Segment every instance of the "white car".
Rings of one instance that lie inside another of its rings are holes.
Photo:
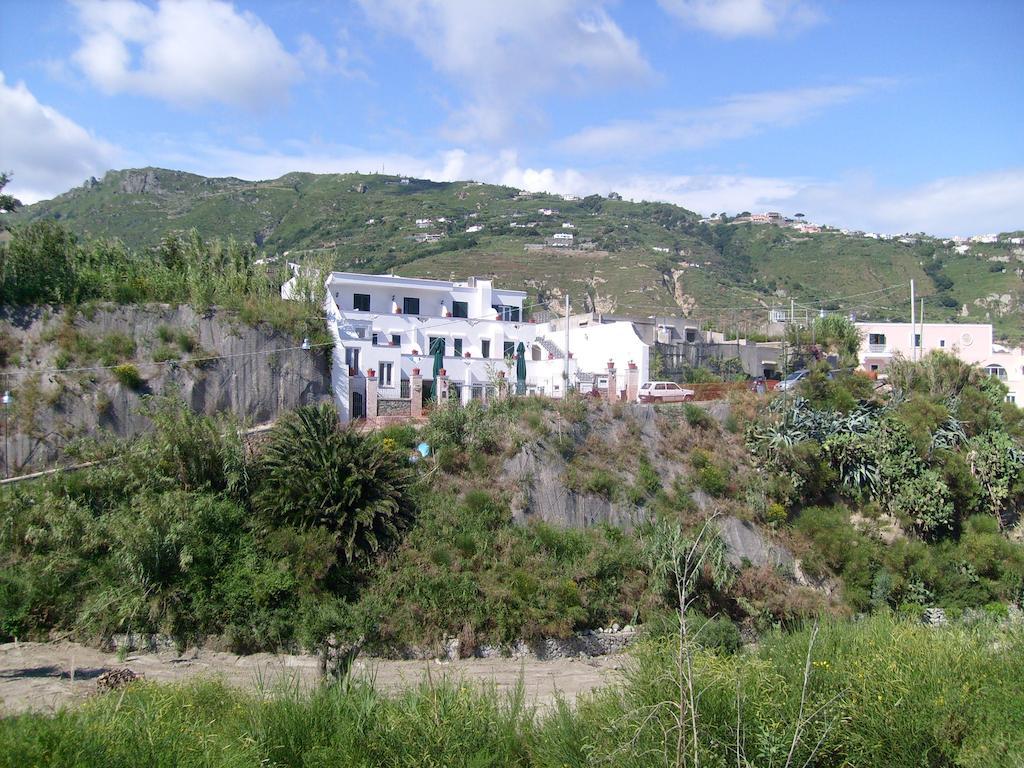
[[[684,389],[674,382],[656,381],[658,382],[646,382],[639,388],[638,399],[640,403],[659,403],[680,402],[692,400],[694,396],[694,390]]]

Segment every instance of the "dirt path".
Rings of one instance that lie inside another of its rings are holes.
[[[173,651],[131,654],[122,661],[115,655],[71,642],[0,644],[0,716],[29,711],[51,712],[84,699],[96,691],[96,678],[109,669],[127,667],[153,681],[172,682],[198,677],[215,677],[240,688],[265,689],[284,684],[308,687],[317,681],[317,659],[312,656],[261,654],[238,656],[227,653],[191,649],[180,656]],[[389,692],[416,685],[429,674],[434,681],[447,678],[482,685],[494,684],[499,691],[512,689],[522,677],[528,703],[548,707],[559,693],[571,701],[581,694],[615,680],[624,662],[620,656],[556,660],[469,659],[445,663],[433,661],[397,661],[367,658],[357,660],[354,674],[372,680],[379,690]]]

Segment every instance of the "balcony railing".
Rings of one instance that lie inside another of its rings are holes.
[[[886,344],[884,343],[880,344],[872,343],[868,345],[869,352],[874,353],[881,353],[886,351]]]

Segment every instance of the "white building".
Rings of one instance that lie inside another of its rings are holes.
[[[611,323],[582,334],[570,328],[570,356],[566,361],[564,324],[534,324],[524,319],[525,292],[496,288],[491,280],[475,278],[462,282],[336,272],[327,277],[325,306],[328,325],[335,342],[332,364],[332,388],[342,421],[367,416],[368,379],[376,384],[369,397],[378,410],[370,416],[411,415],[411,384],[416,371],[422,377],[424,394],[433,392],[433,345],[444,345],[444,367],[449,385],[464,403],[473,398],[487,398],[501,378],[514,384],[516,370],[513,356],[522,342],[527,356],[526,391],[556,397],[564,396],[566,370],[572,387],[600,372],[607,376],[609,361],[621,370],[617,377],[619,391],[626,388],[627,370],[633,362],[640,380],[646,379],[649,361],[648,347],[634,334],[631,323]],[[284,298],[293,296],[296,277],[282,288]]]
[[[941,350],[957,356],[965,362],[977,365],[1006,384],[1009,389],[1007,400],[1020,405],[1024,404],[1024,349],[1011,350],[993,343],[993,330],[990,324],[928,323],[913,325],[908,323],[876,323],[864,322],[855,324],[862,334],[859,362],[864,370],[882,372],[896,355],[911,360],[915,354],[920,357],[934,350]]]

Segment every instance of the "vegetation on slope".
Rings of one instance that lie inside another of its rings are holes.
[[[486,273],[509,285],[527,285],[539,303],[555,302],[568,291],[575,307],[646,316],[682,312],[722,327],[739,325],[755,330],[765,323],[769,307],[793,299],[866,317],[906,319],[905,293],[864,294],[917,280],[918,294],[926,297],[929,320],[964,318],[994,323],[1001,338],[1020,339],[1024,333],[1020,311],[1024,297],[1020,250],[1004,241],[955,249],[952,243],[918,235],[902,240],[882,240],[830,231],[806,234],[774,226],[723,220],[701,223],[695,213],[669,204],[612,200],[593,195],[578,201],[545,194],[522,194],[508,187],[462,182],[441,183],[372,174],[319,175],[295,173],[264,182],[206,178],[162,169],[112,171],[102,180],[27,208],[13,218],[16,223],[54,219],[82,237],[115,238],[140,251],[158,246],[166,235],[197,229],[205,235],[255,246],[267,257],[288,252],[288,259],[323,258],[336,268],[440,278]],[[566,230],[590,248],[526,251],[524,247]],[[444,236],[439,242],[417,242],[414,236],[427,232]],[[416,226],[416,219],[434,219],[425,230]]]
[[[229,425],[196,416],[171,401],[154,402],[154,434],[98,449],[95,458],[119,455],[119,460],[4,490],[0,500],[0,612],[4,636],[37,636],[57,627],[94,640],[124,631],[167,632],[183,643],[218,634],[239,650],[316,644],[330,632],[366,637],[373,647],[392,649],[462,637],[468,651],[473,645],[561,635],[616,622],[658,624],[669,605],[639,547],[657,520],[671,520],[692,532],[714,513],[758,521],[797,551],[806,578],[842,585],[831,597],[797,584],[786,570],[742,563],[700,583],[693,609],[760,631],[822,612],[907,611],[938,605],[957,611],[986,606],[996,614],[1021,601],[1024,559],[1020,545],[1000,530],[1015,525],[1024,497],[1020,412],[1002,406],[996,382],[942,358],[904,366],[905,395],[877,401],[865,379],[812,377],[788,409],[757,412],[753,396],[735,401],[728,423],[735,429],[752,418],[749,457],[737,437],[697,406],[658,414],[654,438],[628,409],[526,398],[480,407],[438,406],[421,436],[407,426],[364,435],[339,429],[330,408],[303,408],[274,428],[265,447],[245,453]],[[649,522],[630,532],[601,528],[573,532],[541,524],[515,525],[510,511],[524,487],[504,466],[528,444],[577,493],[643,509]],[[408,464],[413,444],[426,437],[435,450],[431,461]]]
[[[233,239],[205,241],[196,231],[167,235],[154,247],[144,251],[132,251],[116,240],[81,240],[64,227],[47,219],[18,228],[10,242],[0,248],[0,305],[19,306],[49,304],[79,306],[98,301],[132,304],[152,302],[189,304],[201,311],[214,305],[239,312],[242,320],[251,324],[265,321],[300,338],[306,336],[321,342],[327,338],[318,305],[300,301],[287,302],[280,299],[280,285],[292,276],[284,264],[261,262],[252,244],[242,245]]]

